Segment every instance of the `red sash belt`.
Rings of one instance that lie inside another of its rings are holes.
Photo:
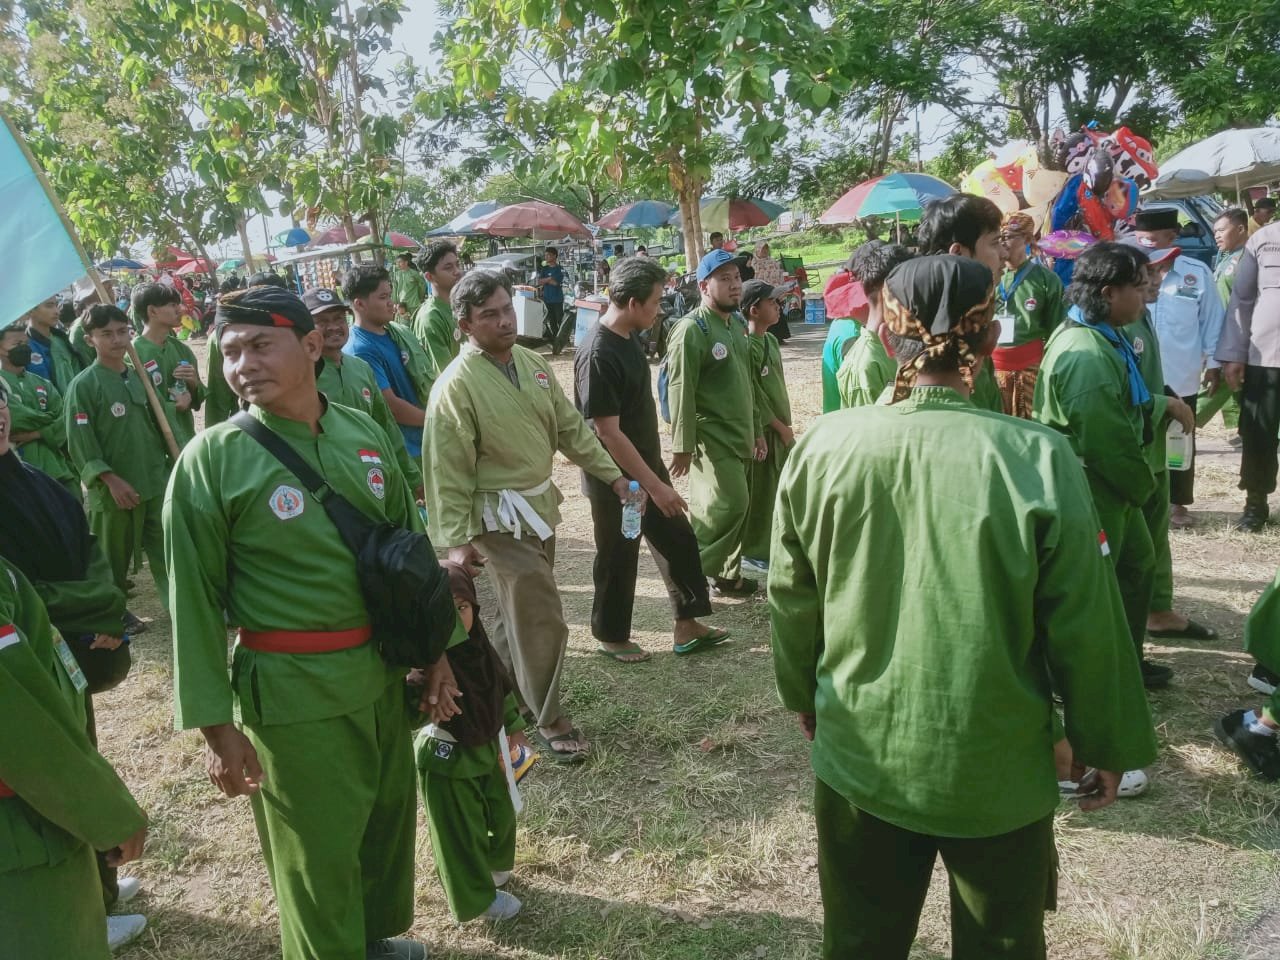
[[[998,347],[994,352],[992,358],[995,369],[1003,372],[1018,371],[1040,364],[1044,353],[1044,341],[1036,338],[1020,346],[1010,347]]]
[[[365,625],[360,627],[336,631],[291,631],[287,630],[255,631],[240,629],[238,633],[239,644],[259,652],[298,654],[327,653],[361,646],[372,638],[372,626]]]
[[[0,799],[16,796],[16,792],[1,780],[0,779]]]

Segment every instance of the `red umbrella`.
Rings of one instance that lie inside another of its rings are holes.
[[[155,268],[160,269],[166,269],[179,267],[192,260],[196,259],[193,255],[174,246],[170,245],[155,251],[156,255]]]
[[[832,318],[852,318],[865,321],[869,311],[869,304],[861,282],[854,280],[852,274],[842,269],[833,274],[826,284],[823,294],[827,317]]]
[[[582,222],[562,207],[542,201],[535,200],[507,206],[476,221],[472,228],[476,233],[507,237],[531,237],[535,239],[554,239],[568,235],[589,238],[593,235]]]
[[[176,270],[177,275],[187,275],[195,273],[199,273],[212,274],[216,273],[217,265],[210,260],[196,259],[191,259]]]
[[[344,244],[348,242],[346,230],[340,225],[328,229],[312,237],[306,247],[311,248],[335,244]],[[417,248],[419,243],[406,235],[391,231],[384,236],[384,243],[395,248]],[[369,237],[372,228],[365,224],[356,224],[354,229],[357,239]]]

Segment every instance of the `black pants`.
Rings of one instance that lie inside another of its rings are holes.
[[[546,309],[546,315],[544,337],[547,341],[560,339],[561,327],[564,321],[564,302],[556,303],[543,302]]]
[[[1186,470],[1169,471],[1170,485],[1170,504],[1187,506],[1194,502],[1193,494],[1195,469],[1195,433],[1191,434],[1191,451],[1188,465]],[[1196,409],[1197,395],[1180,398],[1190,406],[1193,411]]]
[[[1263,367],[1248,365],[1246,369],[1240,401],[1239,431],[1242,441],[1241,477],[1239,487],[1250,494],[1264,496],[1275,491],[1277,480],[1277,452],[1280,429],[1280,368]]]
[[[593,492],[589,494],[594,528],[596,549],[593,574],[595,592],[591,619],[593,636],[601,642],[626,643],[630,638],[641,537],[629,541],[621,532],[622,506],[616,495]],[[711,614],[711,607],[707,583],[700,564],[698,543],[689,520],[683,513],[668,518],[650,503],[642,518],[641,534],[648,543],[670,598],[675,619],[688,619]]]

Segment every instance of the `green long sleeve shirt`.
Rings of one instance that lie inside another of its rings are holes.
[[[206,429],[226,420],[239,409],[239,400],[226,381],[223,369],[223,359],[217,334],[211,333],[207,343],[208,349],[205,381],[206,385],[206,392],[204,408],[204,425]]]
[[[765,428],[775,419],[791,426],[791,406],[785,381],[779,343],[774,335],[767,332],[762,335],[752,334],[748,337],[753,385],[753,401],[758,424],[757,435],[763,437]]]
[[[414,313],[418,310],[427,294],[427,283],[422,274],[414,268],[402,269],[397,267],[391,271],[393,291],[393,298],[396,303],[405,303],[410,313]]]
[[[196,357],[191,349],[171,333],[160,347],[143,335],[134,339],[134,346],[143,365],[143,373],[151,378],[180,450],[196,435],[195,414],[206,399],[206,388],[199,378],[184,385],[192,398],[188,410],[180,411],[177,407],[177,398],[181,391],[174,389],[179,382],[173,373],[183,361],[198,373]]]
[[[1144,766],[1156,757],[1155,736],[1113,569],[1099,546],[1099,525],[1083,473],[1069,444],[1052,430],[980,409],[951,389],[920,386],[896,405],[859,407],[822,416],[792,450],[780,481],[770,557],[769,603],[778,691],[787,709],[817,715],[811,763],[817,776],[861,809],[904,829],[931,835],[980,838],[1006,833],[1051,814],[1059,802],[1053,758],[1053,689],[1064,697],[1066,733],[1081,761],[1113,771]]]
[[[1144,448],[1143,411],[1131,403],[1126,367],[1119,351],[1099,333],[1068,320],[1050,337],[1036,383],[1033,405],[1033,418],[1065,435],[1082,463],[1096,495],[1140,507],[1155,490],[1155,479]]]
[[[163,495],[168,471],[166,445],[156,424],[143,385],[135,372],[127,367],[123,374],[110,370],[96,362],[73,380],[64,403],[69,450],[72,462],[87,490],[91,507],[115,510],[114,499],[100,478],[103,473],[114,472],[131,485],[143,500]]]
[[[460,337],[450,304],[446,299],[432,295],[422,305],[415,314],[413,321],[413,332],[428,354],[434,377],[438,377],[460,351]]]
[[[620,470],[560,386],[544,356],[517,345],[511,349],[519,383],[518,388],[477,346],[463,345],[458,360],[447,368],[430,395],[423,440],[424,482],[433,544],[442,549],[461,545],[486,532],[485,509],[497,517],[499,491],[529,492],[523,499],[552,531],[560,520],[559,505],[564,498],[551,479],[554,453],[558,452],[599,480],[610,484],[621,476]],[[497,529],[510,530],[499,518]],[[524,523],[524,535],[533,535]]]
[[[759,420],[754,408],[748,328],[738,312],[725,319],[705,304],[680,320],[669,334],[666,360],[673,449],[675,453],[698,453],[713,456],[734,456],[745,459],[752,458]]]
[[[1165,393],[1165,384],[1158,339],[1148,310],[1137,322],[1120,329],[1120,333],[1129,341],[1138,357],[1139,368],[1146,386],[1152,397],[1151,417],[1153,432],[1152,442],[1145,447],[1147,460],[1153,475],[1157,476],[1167,469],[1167,422],[1168,397]]]
[[[897,363],[886,351],[877,331],[868,330],[854,341],[836,375],[841,407],[848,408],[875,404],[887,386],[893,382],[897,373]]]
[[[0,800],[0,873],[62,863],[83,844],[105,851],[123,842],[145,824],[145,817],[123,783],[90,742],[86,733],[83,698],[54,649],[61,639],[52,628],[40,597],[17,569],[0,560],[0,779],[17,795]]]
[[[323,655],[258,652],[236,644],[228,675],[227,620],[249,630],[334,631],[361,627],[371,622],[356,576],[355,559],[321,505],[294,474],[251,437],[229,422],[201,432],[180,455],[166,492],[163,515],[174,644],[175,721],[179,730],[232,722],[268,725],[323,719],[352,712],[373,702],[406,671],[387,668],[373,642]],[[364,413],[335,403],[326,405],[317,436],[305,424],[276,417],[254,406],[249,412],[277,433],[338,491],[367,516],[418,530],[423,526],[409,489],[390,452],[393,448],[387,434]]]
[[[78,476],[69,458],[62,395],[51,382],[29,371],[20,374],[0,371],[0,378],[8,389],[11,430],[14,434],[38,432],[40,437],[19,445],[17,449],[21,458],[64,485],[79,485]]]
[[[1063,282],[1054,272],[1034,261],[1027,261],[1016,271],[1006,271],[997,288],[997,315],[1012,316],[1014,323],[1013,341],[1001,346],[1008,347],[1021,346],[1035,339],[1046,340],[1066,317]]]
[[[339,363],[325,357],[323,370],[317,379],[317,388],[332,401],[361,411],[371,416],[387,435],[396,461],[405,477],[411,491],[416,491],[422,484],[422,477],[418,462],[407,452],[403,435],[377,383],[375,374],[367,362],[356,356],[343,354]]]

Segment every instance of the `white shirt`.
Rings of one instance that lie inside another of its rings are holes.
[[[1159,343],[1165,384],[1181,397],[1193,396],[1199,393],[1202,370],[1220,366],[1213,356],[1222,329],[1225,312],[1209,267],[1196,259],[1179,255],[1166,276],[1157,301],[1150,307]]]

